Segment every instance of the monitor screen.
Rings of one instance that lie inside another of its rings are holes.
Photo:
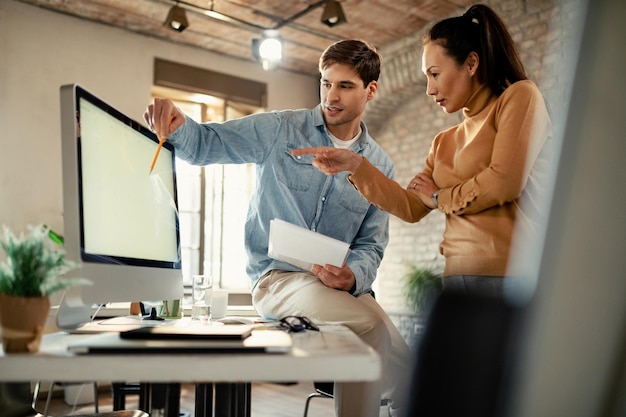
[[[174,150],[166,141],[151,173],[150,166],[158,145],[158,140],[154,133],[76,84],[61,86],[61,117],[63,160],[64,218],[65,249],[67,258],[77,263],[78,267],[72,274],[92,281],[94,285],[79,287],[83,302],[101,304],[111,302],[160,300],[182,298],[183,287],[181,266]]]

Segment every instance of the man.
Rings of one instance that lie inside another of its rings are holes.
[[[409,348],[387,315],[372,297],[371,287],[388,241],[388,215],[363,199],[343,175],[328,177],[312,166],[312,157],[293,157],[290,152],[298,147],[333,146],[350,149],[366,158],[388,176],[393,177],[395,168],[389,157],[369,135],[361,118],[366,105],[376,95],[380,70],[380,55],[363,41],[345,40],[329,46],[320,58],[321,83],[320,88],[321,104],[312,109],[292,110],[257,114],[221,123],[198,124],[189,119],[168,100],[157,99],[147,108],[144,118],[152,129],[175,146],[177,155],[194,164],[225,163],[256,163],[258,187],[251,199],[245,228],[248,259],[247,272],[251,279],[253,303],[258,313],[266,317],[304,316],[316,324],[342,324],[349,327],[380,354],[383,365],[383,379],[372,383],[335,384],[335,407],[340,417],[366,417],[379,415],[379,400],[383,391],[391,393],[394,406],[403,404],[399,394],[404,386],[404,373],[410,360]],[[274,217],[350,243],[350,253],[343,267],[314,265],[311,271],[304,271],[290,264],[268,257],[269,224]]]

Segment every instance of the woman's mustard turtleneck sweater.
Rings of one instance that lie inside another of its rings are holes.
[[[542,181],[541,172],[546,170],[543,148],[551,134],[550,120],[542,94],[533,82],[526,80],[511,84],[498,98],[485,85],[474,93],[463,110],[464,122],[438,134],[433,141],[423,172],[431,176],[440,190],[438,210],[446,215],[446,226],[440,250],[445,259],[444,276],[457,275],[476,275],[487,276],[524,275],[524,270],[507,270],[510,249],[516,222],[524,225],[527,232],[536,226],[538,220],[532,207],[541,206],[536,199],[541,197]],[[365,159],[349,179],[364,197],[382,209],[408,222],[416,222],[430,212],[418,197],[383,175]],[[520,196],[527,194],[523,201],[520,207]]]

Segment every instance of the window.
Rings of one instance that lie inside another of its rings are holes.
[[[248,204],[255,182],[255,168],[253,164],[193,166],[177,158],[177,174],[182,263],[185,287],[191,287],[191,275],[198,273],[210,273],[219,287],[227,289],[232,292],[250,292],[249,279],[245,273],[246,257],[244,243],[244,226]],[[239,103],[203,94],[196,94],[165,87],[153,87],[152,96],[170,98],[186,115],[199,122],[215,121],[217,122],[240,117],[264,110],[251,105]]]

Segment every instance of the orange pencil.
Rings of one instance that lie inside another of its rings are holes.
[[[159,143],[157,147],[156,151],[151,164],[149,174],[152,172],[159,154],[162,147],[167,138],[164,137],[159,137]],[[170,115],[169,122],[171,124],[173,117],[171,116]]]

